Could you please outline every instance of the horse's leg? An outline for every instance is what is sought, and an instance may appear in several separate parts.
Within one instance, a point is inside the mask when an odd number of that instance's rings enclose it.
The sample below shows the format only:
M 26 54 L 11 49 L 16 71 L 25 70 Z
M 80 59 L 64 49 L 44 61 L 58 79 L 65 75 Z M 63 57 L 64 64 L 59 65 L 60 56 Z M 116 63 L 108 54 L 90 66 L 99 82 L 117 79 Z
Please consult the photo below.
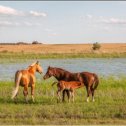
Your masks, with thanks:
M 87 91 L 87 102 L 89 102 L 89 98 L 91 91 L 89 86 L 86 87 Z
M 61 99 L 61 98 L 60 94 L 61 90 L 58 89 L 57 94 L 58 99 L 57 97 L 57 104 Z
M 31 96 L 33 103 L 34 101 L 34 94 L 35 84 L 32 84 L 31 89 Z
M 18 93 L 17 93 L 14 99 L 14 102 L 17 103 L 17 97 Z
M 68 102 L 70 102 L 71 94 L 70 90 L 65 90 L 67 94 L 68 100 Z
M 93 89 L 92 96 L 92 101 L 94 102 L 95 101 L 94 96 L 94 91 Z
M 71 93 L 72 95 L 72 100 L 74 103 L 74 91 L 73 89 Z
M 62 102 L 65 102 L 65 94 L 66 90 L 64 89 L 62 92 Z
M 94 96 L 94 90 L 92 86 L 91 87 L 92 99 L 93 103 L 95 101 Z
M 24 86 L 24 90 L 23 93 L 25 98 L 26 104 L 28 101 L 27 97 L 28 93 L 28 87 L 26 86 Z
M 73 103 L 74 101 L 74 89 L 71 89 L 69 90 L 70 94 L 70 100 L 71 98 Z
M 72 94 L 71 90 L 67 90 L 68 101 L 70 104 Z

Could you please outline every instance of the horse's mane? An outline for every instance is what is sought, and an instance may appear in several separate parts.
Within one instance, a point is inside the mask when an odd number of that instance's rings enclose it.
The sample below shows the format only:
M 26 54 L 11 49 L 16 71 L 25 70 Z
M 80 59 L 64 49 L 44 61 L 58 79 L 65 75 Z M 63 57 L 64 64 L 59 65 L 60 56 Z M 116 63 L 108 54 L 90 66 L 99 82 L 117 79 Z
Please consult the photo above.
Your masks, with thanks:
M 64 72 L 70 73 L 72 73 L 64 69 L 56 67 L 51 67 L 49 68 L 56 69 L 57 69 Z
M 29 70 L 30 68 L 36 64 L 36 62 L 32 63 L 31 65 L 29 65 L 27 69 Z

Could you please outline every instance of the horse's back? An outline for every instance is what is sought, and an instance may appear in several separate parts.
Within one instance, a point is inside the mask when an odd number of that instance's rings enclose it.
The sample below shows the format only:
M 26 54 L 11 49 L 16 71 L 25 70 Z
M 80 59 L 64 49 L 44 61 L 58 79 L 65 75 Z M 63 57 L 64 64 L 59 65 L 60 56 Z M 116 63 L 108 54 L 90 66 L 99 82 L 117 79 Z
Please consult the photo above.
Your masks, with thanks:
M 17 70 L 15 74 L 15 79 L 18 78 L 19 74 L 23 75 L 22 76 L 21 79 L 24 75 L 24 77 L 27 77 L 28 73 L 28 71 L 26 70 Z
M 71 82 L 71 87 L 75 89 L 78 88 L 80 88 L 82 84 L 81 83 L 80 81 L 71 81 L 70 84 Z
M 61 86 L 68 89 L 73 88 L 79 88 L 81 86 L 81 82 L 77 81 L 62 81 L 64 80 L 60 81 L 60 86 Z
M 31 83 L 35 82 L 35 77 L 31 75 L 28 71 L 29 70 L 18 70 L 17 72 L 16 70 L 15 77 L 15 83 L 18 78 L 19 74 L 21 74 L 20 85 L 21 86 L 23 86 L 27 84 L 29 86 L 31 86 Z
M 89 83 L 94 83 L 95 82 L 99 83 L 99 79 L 97 74 L 89 72 L 82 72 L 80 73 L 84 84 L 87 85 L 89 85 Z

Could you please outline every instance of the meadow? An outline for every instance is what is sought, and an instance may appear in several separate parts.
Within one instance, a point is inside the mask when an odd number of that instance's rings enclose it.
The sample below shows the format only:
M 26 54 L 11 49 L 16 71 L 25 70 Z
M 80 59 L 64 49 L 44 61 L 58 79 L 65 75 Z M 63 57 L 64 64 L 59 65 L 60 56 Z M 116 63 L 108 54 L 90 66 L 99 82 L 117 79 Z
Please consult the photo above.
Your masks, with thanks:
M 28 59 L 41 59 L 58 58 L 62 59 L 63 58 L 126 58 L 126 44 L 124 43 L 116 43 L 110 44 L 112 43 L 106 44 L 102 43 L 101 46 L 100 50 L 93 51 L 92 48 L 92 44 L 47 44 L 28 45 L 0 45 L 0 59 L 1 59 L 0 63 L 2 63 L 2 61 L 8 62 L 8 63 L 16 61 L 24 61 Z
M 0 81 L 0 125 L 7 125 L 9 124 L 14 125 L 18 124 L 19 125 L 43 125 L 50 124 L 55 125 L 62 124 L 66 125 L 79 124 L 86 124 L 90 125 L 91 124 L 96 125 L 100 124 L 100 125 L 104 124 L 115 125 L 122 125 L 122 124 L 126 125 L 126 76 L 120 76 L 117 78 L 113 76 L 104 77 L 100 76 L 100 83 L 95 93 L 95 102 L 91 102 L 87 103 L 86 100 L 86 89 L 84 88 L 77 89 L 75 95 L 75 102 L 68 103 L 67 100 L 63 103 L 57 103 L 56 96 L 56 92 L 57 88 L 56 85 L 52 87 L 53 79 L 50 79 L 46 81 L 40 80 L 36 82 L 35 97 L 35 101 L 36 102 L 32 103 L 30 95 L 30 88 L 29 91 L 29 103 L 27 104 L 24 102 L 23 89 L 24 88 L 20 87 L 19 92 L 17 103 L 14 103 L 11 99 L 11 95 L 14 85 L 13 81 L 4 80 Z M 44 45 L 46 44 L 38 45 L 0 45 L 0 64 L 5 64 L 25 62 L 29 60 L 48 59 L 53 58 L 51 59 L 82 58 L 126 58 L 126 44 L 101 44 L 102 48 L 98 51 L 93 52 L 91 49 L 93 44 L 76 44 L 68 45 L 70 44 L 64 45 Z
M 114 52 L 112 53 L 97 53 L 99 54 L 95 53 L 61 53 L 63 54 L 57 53 L 49 53 L 45 54 L 37 53 L 38 54 L 32 53 L 23 53 L 17 52 L 19 53 L 5 52 L 0 52 L 0 63 L 9 63 L 20 62 L 24 62 L 28 60 L 44 59 L 63 59 L 78 58 L 126 58 L 126 54 L 125 52 L 121 53 Z
M 86 89 L 84 88 L 77 89 L 75 95 L 75 102 L 73 103 L 68 103 L 66 98 L 66 102 L 62 103 L 57 103 L 56 96 L 56 92 L 57 88 L 56 85 L 52 87 L 51 85 L 53 81 L 53 79 L 49 79 L 45 81 L 41 80 L 42 81 L 37 81 L 36 85 L 35 94 L 35 101 L 36 102 L 32 103 L 30 95 L 30 88 L 29 91 L 29 102 L 27 105 L 24 101 L 24 98 L 22 93 L 23 89 L 24 88 L 20 87 L 18 96 L 17 103 L 14 103 L 11 99 L 11 94 L 13 89 L 14 83 L 11 81 L 1 81 L 0 84 L 0 125 L 4 124 L 5 125 L 10 124 L 14 125 L 15 124 L 27 124 L 31 125 L 38 124 L 42 125 L 47 124 L 53 124 L 51 125 L 62 124 L 66 125 L 73 124 L 97 124 L 114 124 L 118 125 L 122 124 L 126 125 L 126 85 L 125 87 L 126 82 L 126 78 L 123 76 L 116 78 L 112 76 L 108 77 L 100 77 L 100 83 L 95 93 L 95 102 L 90 101 L 88 104 L 86 101 Z

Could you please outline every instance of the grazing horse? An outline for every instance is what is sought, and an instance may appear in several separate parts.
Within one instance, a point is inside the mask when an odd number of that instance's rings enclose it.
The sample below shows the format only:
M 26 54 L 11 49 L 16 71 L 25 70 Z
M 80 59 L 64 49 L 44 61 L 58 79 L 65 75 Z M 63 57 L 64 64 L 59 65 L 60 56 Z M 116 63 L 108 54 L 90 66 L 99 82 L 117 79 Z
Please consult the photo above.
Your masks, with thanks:
M 19 88 L 19 86 L 20 86 L 24 87 L 24 91 L 23 92 L 25 99 L 26 102 L 28 102 L 27 98 L 28 92 L 28 87 L 31 87 L 31 93 L 33 103 L 34 101 L 34 95 L 35 81 L 36 80 L 35 76 L 35 72 L 40 72 L 38 73 L 42 74 L 42 67 L 40 66 L 38 61 L 32 64 L 26 69 L 22 70 L 18 70 L 15 74 L 15 88 L 12 95 L 12 99 L 14 99 L 18 92 Z
M 99 83 L 99 79 L 97 75 L 94 73 L 87 72 L 73 73 L 70 72 L 60 68 L 52 67 L 49 66 L 45 75 L 44 74 L 44 79 L 51 78 L 49 77 L 53 76 L 59 81 L 63 80 L 66 81 L 77 81 L 81 82 L 81 84 L 85 86 L 87 91 L 87 102 L 89 102 L 89 97 L 91 93 L 92 95 L 92 101 L 94 101 L 94 92 L 97 87 Z M 63 98 L 64 100 L 64 95 Z
M 63 81 L 59 81 L 57 84 L 58 91 L 57 92 L 58 97 L 57 102 L 60 100 L 61 100 L 60 92 L 64 90 L 69 90 L 70 92 L 70 97 L 68 97 L 68 101 L 70 102 L 70 100 L 71 96 L 74 103 L 74 90 L 80 88 L 84 86 L 85 85 L 80 84 L 82 83 L 78 81 L 71 81 L 67 82 L 69 81 L 65 81 L 61 80 Z M 57 83 L 55 82 L 52 84 L 52 86 Z

